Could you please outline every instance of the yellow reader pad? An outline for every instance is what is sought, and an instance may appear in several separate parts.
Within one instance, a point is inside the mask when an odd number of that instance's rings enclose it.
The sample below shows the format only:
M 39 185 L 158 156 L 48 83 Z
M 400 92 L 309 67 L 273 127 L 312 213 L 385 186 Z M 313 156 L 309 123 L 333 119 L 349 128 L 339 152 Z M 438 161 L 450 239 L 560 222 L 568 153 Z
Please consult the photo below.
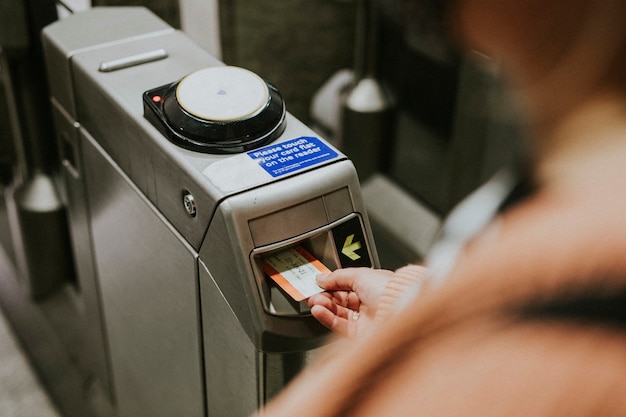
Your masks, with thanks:
M 293 247 L 288 249 L 274 253 L 263 258 L 263 268 L 266 274 L 270 276 L 277 284 L 295 300 L 299 302 L 313 295 L 325 291 L 316 284 L 315 277 L 319 274 L 325 274 L 331 272 L 328 268 L 302 247 Z

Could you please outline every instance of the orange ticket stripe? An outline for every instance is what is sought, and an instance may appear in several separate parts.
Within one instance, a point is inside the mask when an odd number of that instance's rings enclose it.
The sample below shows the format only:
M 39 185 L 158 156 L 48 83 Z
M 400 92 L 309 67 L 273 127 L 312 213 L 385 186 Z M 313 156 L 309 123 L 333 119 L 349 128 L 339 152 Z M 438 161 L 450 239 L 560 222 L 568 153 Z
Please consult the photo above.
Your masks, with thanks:
M 314 281 L 316 275 L 323 273 L 330 273 L 331 271 L 320 261 L 303 248 L 299 246 L 297 247 L 292 247 L 280 253 L 277 257 L 277 263 L 268 259 L 263 259 L 262 263 L 264 272 L 291 297 L 298 302 L 303 300 L 316 293 L 323 291 Z M 289 252 L 291 252 L 298 257 L 296 264 L 293 260 L 285 264 L 280 263 L 290 258 L 290 254 L 285 257 L 280 256 Z M 301 272 L 295 272 L 293 268 L 298 268 L 305 267 Z M 292 276 L 294 276 L 298 283 L 294 282 Z
M 331 273 L 332 271 L 328 268 L 320 261 L 303 248 L 301 247 L 297 247 L 294 249 L 298 252 L 322 274 L 323 273 Z
M 275 282 L 295 300 L 299 302 L 306 298 L 303 294 L 299 291 L 279 272 L 266 262 L 264 260 L 263 265 L 264 272 L 268 274 Z

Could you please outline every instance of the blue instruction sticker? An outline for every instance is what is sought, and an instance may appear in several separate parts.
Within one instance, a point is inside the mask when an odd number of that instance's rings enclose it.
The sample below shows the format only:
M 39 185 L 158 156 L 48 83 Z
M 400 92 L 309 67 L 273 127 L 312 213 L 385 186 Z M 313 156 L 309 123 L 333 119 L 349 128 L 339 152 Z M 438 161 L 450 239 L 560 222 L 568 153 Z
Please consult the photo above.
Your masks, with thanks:
M 336 152 L 318 138 L 305 136 L 279 143 L 273 144 L 247 153 L 248 156 L 254 160 L 267 172 L 273 177 L 277 177 L 291 173 L 323 162 L 334 158 L 338 156 Z

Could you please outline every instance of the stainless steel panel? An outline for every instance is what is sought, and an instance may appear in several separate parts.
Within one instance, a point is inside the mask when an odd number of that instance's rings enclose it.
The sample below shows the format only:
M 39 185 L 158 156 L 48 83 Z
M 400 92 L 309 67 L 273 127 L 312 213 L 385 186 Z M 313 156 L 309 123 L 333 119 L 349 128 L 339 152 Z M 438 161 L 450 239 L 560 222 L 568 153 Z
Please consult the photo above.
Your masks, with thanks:
M 204 264 L 200 261 L 199 276 L 202 299 L 202 326 L 203 330 L 207 407 L 209 417 L 243 417 L 249 415 L 259 406 L 257 390 L 259 379 L 257 365 L 257 353 L 254 345 L 221 292 Z
M 107 8 L 96 8 L 91 9 L 88 13 L 81 13 L 80 19 L 75 19 L 70 29 L 61 23 L 48 26 L 44 31 L 47 35 L 43 39 L 49 73 L 56 74 L 50 86 L 52 96 L 57 98 L 61 105 L 66 108 L 70 115 L 76 119 L 77 115 L 72 86 L 71 57 L 76 53 L 99 48 L 103 45 L 109 45 L 159 33 L 173 31 L 171 27 L 143 8 L 139 7 L 123 8 L 123 14 L 120 8 L 113 7 Z
M 344 187 L 336 191 L 329 193 L 324 196 L 324 201 L 329 222 L 335 221 L 347 215 L 355 210 L 349 188 L 348 187 Z
M 94 258 L 89 223 L 89 217 L 87 204 L 79 136 L 79 124 L 75 122 L 59 107 L 57 102 L 53 100 L 53 111 L 63 168 L 61 174 L 63 180 L 60 188 L 63 192 L 70 225 L 70 237 L 76 273 L 76 288 L 81 300 L 83 314 L 79 317 L 83 321 L 85 349 L 81 353 L 89 369 L 103 386 L 109 398 L 112 399 L 113 395 L 109 372 L 109 368 L 100 302 L 99 288 L 94 268 Z
M 197 278 L 197 254 L 137 189 L 95 142 L 83 132 L 82 141 L 86 181 L 91 214 L 94 251 L 96 255 L 96 269 L 100 285 L 118 413 L 119 417 L 169 417 L 174 416 L 199 417 L 204 415 L 204 402 Z
M 264 246 L 303 234 L 346 216 L 355 210 L 348 186 L 319 197 L 291 207 L 257 218 L 250 220 L 249 227 L 256 247 Z M 302 186 L 307 187 L 302 182 Z
M 320 227 L 326 224 L 327 222 L 323 199 L 319 197 L 291 207 L 254 219 L 249 222 L 250 231 L 254 241 L 255 246 L 262 246 L 281 241 Z

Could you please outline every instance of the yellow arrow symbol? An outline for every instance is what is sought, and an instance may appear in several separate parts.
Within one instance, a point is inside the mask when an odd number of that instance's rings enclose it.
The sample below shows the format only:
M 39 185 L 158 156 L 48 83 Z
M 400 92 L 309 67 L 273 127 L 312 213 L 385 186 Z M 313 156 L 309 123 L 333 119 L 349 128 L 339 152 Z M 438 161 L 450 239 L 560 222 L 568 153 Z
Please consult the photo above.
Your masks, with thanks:
M 347 236 L 345 241 L 341 252 L 350 259 L 354 261 L 359 259 L 362 257 L 354 252 L 361 248 L 361 243 L 357 241 L 358 242 L 352 242 L 354 238 L 354 234 Z

